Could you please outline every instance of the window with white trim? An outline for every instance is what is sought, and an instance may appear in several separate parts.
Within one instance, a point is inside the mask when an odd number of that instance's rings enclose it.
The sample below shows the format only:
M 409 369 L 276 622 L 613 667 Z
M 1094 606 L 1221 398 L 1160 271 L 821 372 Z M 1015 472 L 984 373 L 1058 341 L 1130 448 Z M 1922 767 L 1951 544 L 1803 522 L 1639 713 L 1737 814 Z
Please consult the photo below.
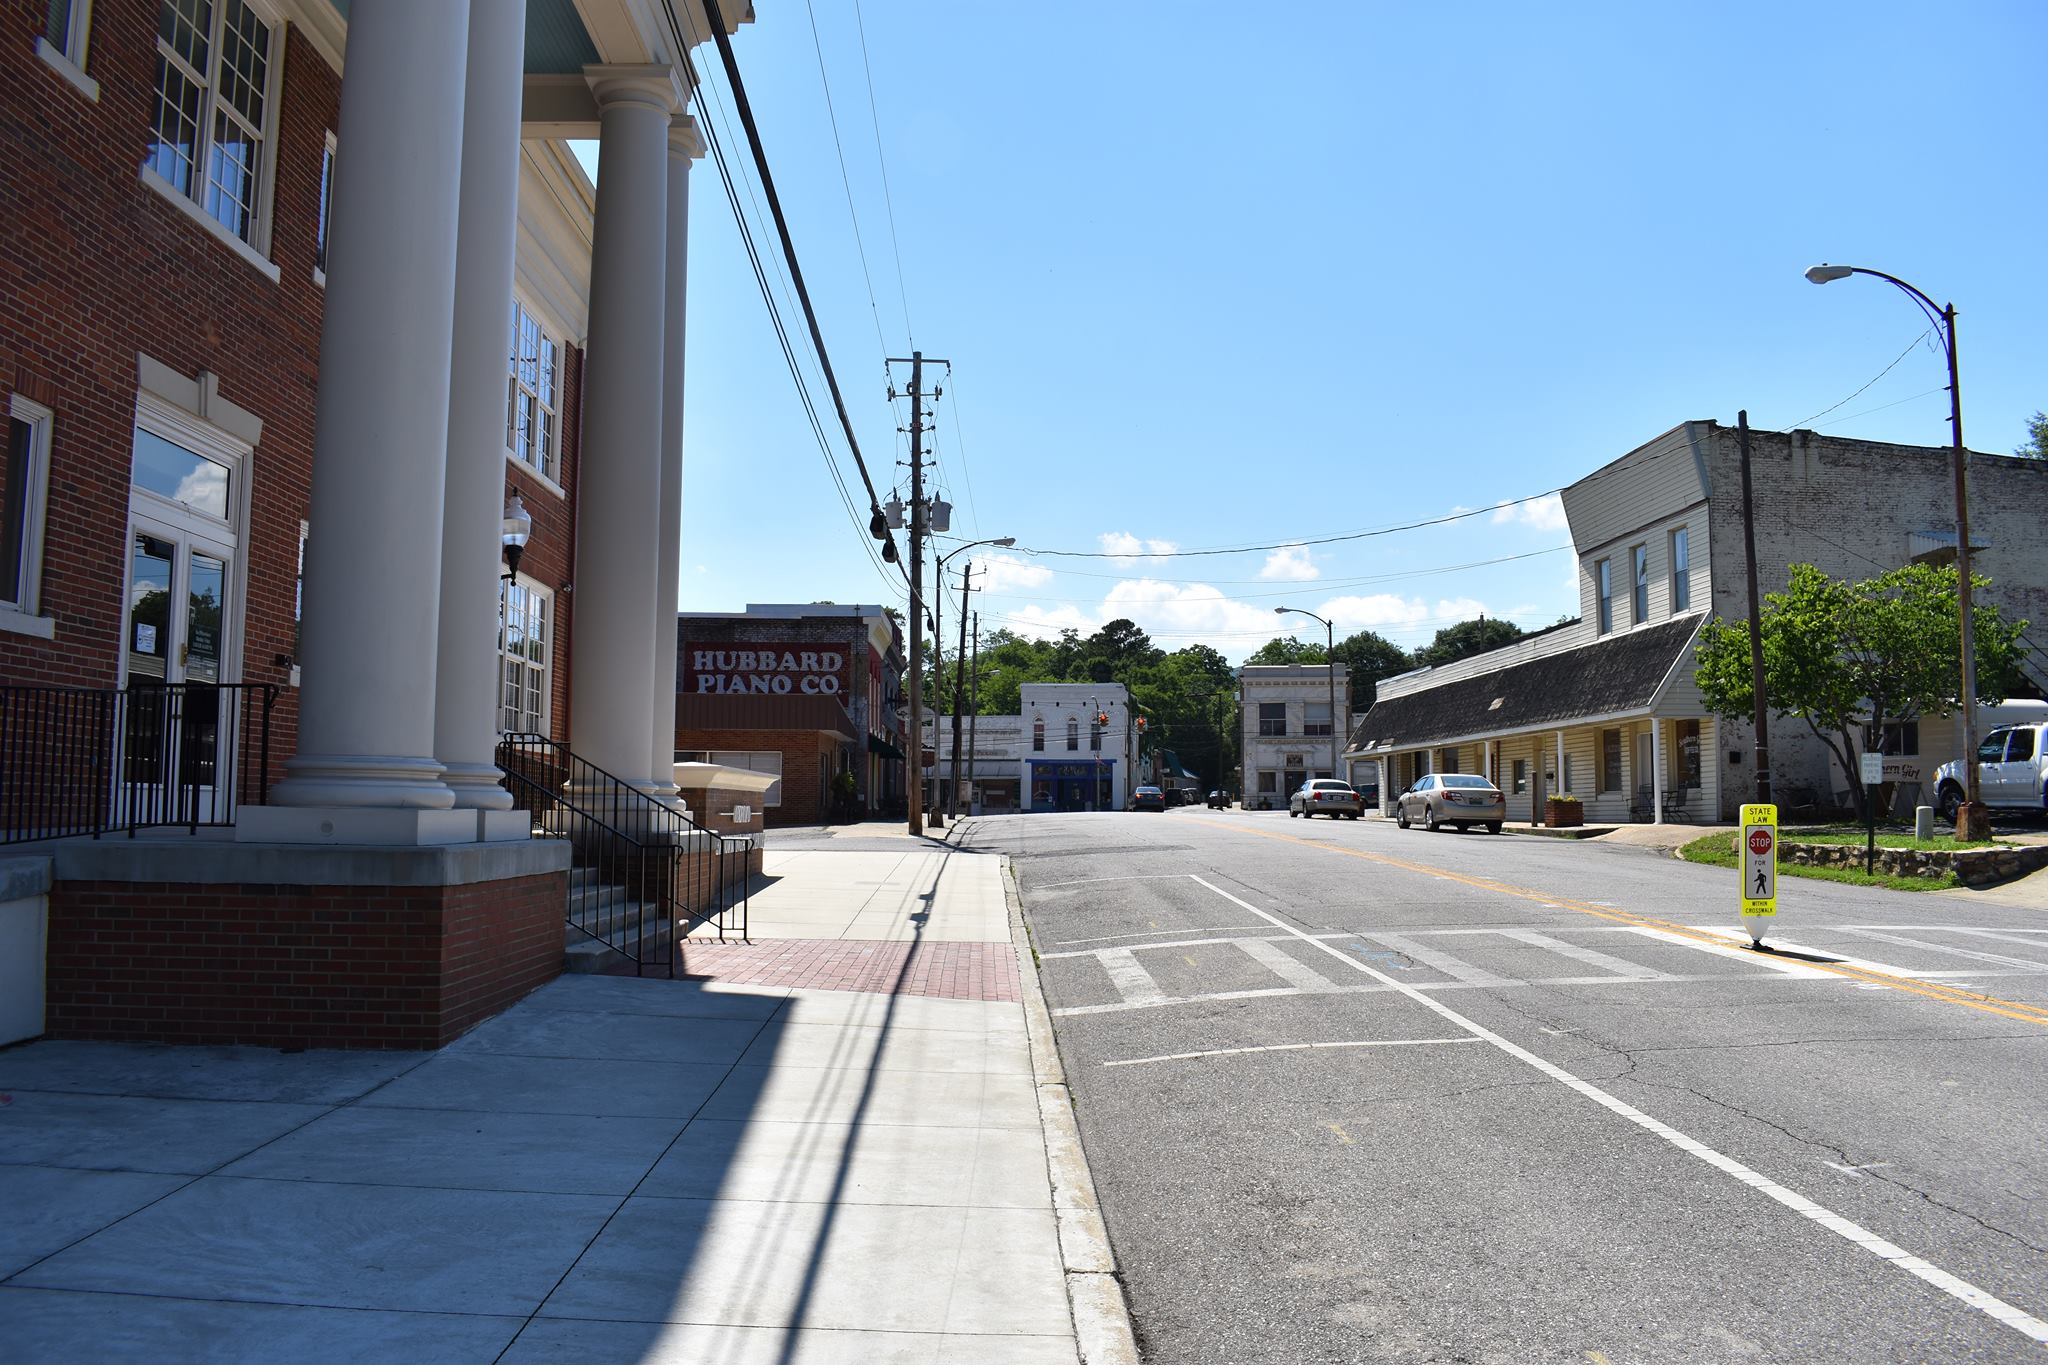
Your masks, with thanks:
M 1670 532 L 1670 560 L 1672 609 L 1674 613 L 1688 610 L 1690 606 L 1690 574 L 1689 531 L 1687 527 L 1677 527 Z
M 50 48 L 82 72 L 85 66 L 87 36 L 90 25 L 91 0 L 48 0 L 43 38 Z
M 243 242 L 262 251 L 265 149 L 274 125 L 272 66 L 274 31 L 244 0 L 160 0 L 153 137 L 144 164 Z
M 1068 717 L 1066 723 L 1066 747 L 1068 751 L 1079 751 L 1079 722 L 1077 717 Z
M 521 302 L 514 300 L 511 310 L 507 443 L 512 455 L 550 480 L 558 480 L 559 344 Z
M 35 615 L 37 608 L 52 419 L 51 411 L 16 394 L 9 399 L 5 461 L 0 466 L 0 610 Z
M 548 733 L 551 662 L 552 594 L 522 577 L 501 583 L 499 646 L 500 664 L 498 725 L 502 733 Z
M 319 199 L 316 223 L 315 258 L 315 274 L 323 284 L 327 263 L 329 234 L 332 212 L 333 175 L 337 148 L 337 138 L 331 130 L 325 136 L 321 165 Z

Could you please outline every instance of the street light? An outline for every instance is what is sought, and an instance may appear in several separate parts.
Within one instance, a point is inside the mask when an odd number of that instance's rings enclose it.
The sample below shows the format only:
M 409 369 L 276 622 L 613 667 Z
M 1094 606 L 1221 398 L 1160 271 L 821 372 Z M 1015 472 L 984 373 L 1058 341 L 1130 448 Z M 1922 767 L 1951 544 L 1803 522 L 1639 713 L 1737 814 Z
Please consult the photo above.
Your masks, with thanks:
M 933 626 L 934 680 L 935 698 L 943 677 L 942 658 L 943 633 L 940 629 L 941 611 L 945 595 L 944 565 L 951 558 L 963 551 L 981 546 L 1013 547 L 1016 542 L 1014 537 L 1007 536 L 970 542 L 960 545 L 942 555 L 934 553 L 934 564 L 937 588 L 931 608 Z M 953 759 L 955 792 L 957 799 L 959 726 L 958 695 L 953 700 L 955 726 Z M 926 826 L 942 826 L 944 818 L 937 810 L 935 800 L 926 807 Z M 939 769 L 936 759 L 938 748 L 937 720 L 934 716 L 933 768 L 934 798 L 936 799 Z M 921 660 L 915 664 L 921 668 Z
M 1331 729 L 1331 763 L 1330 776 L 1334 779 L 1339 778 L 1339 745 L 1335 680 L 1334 629 L 1331 621 L 1305 609 L 1281 606 L 1274 608 L 1275 614 L 1302 614 L 1325 625 L 1327 641 L 1326 659 L 1329 679 L 1329 698 Z
M 1956 817 L 1956 837 L 1969 841 L 1990 836 L 1988 809 L 1980 802 L 1976 742 L 1976 681 L 1968 511 L 1967 458 L 1961 421 L 1954 305 L 1937 306 L 1929 295 L 1895 276 L 1874 269 L 1825 263 L 1808 268 L 1804 278 L 1818 285 L 1860 274 L 1882 279 L 1906 293 L 1940 331 L 1947 359 L 1951 402 L 1952 458 L 1957 530 L 1957 560 L 1963 705 L 1963 759 L 1966 789 L 1965 800 Z

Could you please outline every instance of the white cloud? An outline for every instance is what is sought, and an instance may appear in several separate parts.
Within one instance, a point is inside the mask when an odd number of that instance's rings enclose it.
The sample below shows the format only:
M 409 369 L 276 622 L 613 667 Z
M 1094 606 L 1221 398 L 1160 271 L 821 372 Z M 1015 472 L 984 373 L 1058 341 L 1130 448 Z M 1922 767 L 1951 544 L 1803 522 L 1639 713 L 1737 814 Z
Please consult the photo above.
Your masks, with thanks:
M 1389 594 L 1353 595 L 1330 599 L 1323 604 L 1321 613 L 1332 620 L 1340 633 L 1369 629 L 1382 631 L 1405 628 L 1418 638 L 1425 637 L 1441 627 L 1485 614 L 1493 616 L 1484 603 L 1472 598 L 1439 599 L 1435 602 Z
M 1215 586 L 1139 579 L 1120 582 L 1103 598 L 1102 619 L 1129 617 L 1146 630 L 1183 637 L 1164 642 L 1169 649 L 1188 643 L 1187 634 L 1199 632 L 1216 636 L 1220 645 L 1233 643 L 1223 637 L 1261 631 L 1276 635 L 1285 633 L 1285 624 L 1277 621 L 1271 609 L 1228 600 Z
M 1035 639 L 1054 639 L 1065 629 L 1075 629 L 1084 635 L 1094 632 L 1101 620 L 1075 605 L 1064 604 L 1048 607 L 1031 604 L 1007 613 L 998 624 L 1022 636 Z
M 1568 525 L 1560 495 L 1553 493 L 1536 498 L 1515 502 L 1495 503 L 1491 522 L 1496 525 L 1514 523 L 1525 524 L 1541 530 L 1568 530 Z
M 1101 549 L 1115 557 L 1115 562 L 1122 564 L 1131 564 L 1142 554 L 1160 555 L 1173 553 L 1178 548 L 1175 542 L 1159 539 L 1142 539 L 1128 532 L 1119 531 L 1102 533 L 1098 538 Z
M 986 558 L 973 560 L 977 573 L 977 587 L 997 592 L 1019 588 L 1038 588 L 1049 582 L 1055 573 L 1052 569 L 1012 555 L 993 555 Z
M 1259 573 L 1261 580 L 1306 581 L 1319 578 L 1320 572 L 1306 546 L 1288 545 L 1271 551 Z

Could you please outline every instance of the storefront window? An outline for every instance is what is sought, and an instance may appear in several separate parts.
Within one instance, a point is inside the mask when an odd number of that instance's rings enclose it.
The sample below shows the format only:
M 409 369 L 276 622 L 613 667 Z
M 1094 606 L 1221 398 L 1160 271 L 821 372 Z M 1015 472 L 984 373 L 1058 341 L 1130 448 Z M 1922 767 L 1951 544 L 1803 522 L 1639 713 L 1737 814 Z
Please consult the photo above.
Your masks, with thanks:
M 1675 725 L 1677 760 L 1676 765 L 1680 787 L 1697 788 L 1701 786 L 1701 721 L 1694 719 L 1677 721 Z

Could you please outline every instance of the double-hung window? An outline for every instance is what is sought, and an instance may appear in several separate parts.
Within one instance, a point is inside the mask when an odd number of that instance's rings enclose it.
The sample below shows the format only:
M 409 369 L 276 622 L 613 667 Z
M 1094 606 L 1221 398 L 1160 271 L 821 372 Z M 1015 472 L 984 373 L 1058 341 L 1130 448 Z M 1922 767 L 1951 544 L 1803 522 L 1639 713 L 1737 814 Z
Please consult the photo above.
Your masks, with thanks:
M 1259 733 L 1261 737 L 1284 737 L 1287 733 L 1286 703 L 1259 703 Z
M 1637 545 L 1631 549 L 1632 575 L 1632 625 L 1641 625 L 1649 619 L 1648 599 L 1649 575 L 1646 545 Z
M 504 733 L 547 733 L 551 651 L 552 595 L 517 578 L 502 584 L 499 644 L 500 664 L 499 728 Z
M 1619 792 L 1623 787 L 1623 748 L 1621 731 L 1617 728 L 1608 728 L 1600 731 L 1600 750 L 1601 762 L 1599 791 L 1605 793 Z
M 228 233 L 260 252 L 265 249 L 263 215 L 265 150 L 273 124 L 273 28 L 243 0 L 160 0 L 154 126 L 145 165 L 175 190 L 192 200 Z
M 512 304 L 507 441 L 511 454 L 550 481 L 558 481 L 559 345 L 525 306 L 517 301 Z
M 4 464 L 0 464 L 0 615 L 35 616 L 37 609 L 52 415 L 49 410 L 18 395 L 9 398 Z
M 332 211 L 333 177 L 337 147 L 336 135 L 330 131 L 326 135 L 322 155 L 318 212 L 315 241 L 315 277 L 324 285 L 327 262 Z
M 1331 710 L 1330 703 L 1326 701 L 1320 702 L 1311 701 L 1306 703 L 1305 727 L 1304 732 L 1307 737 L 1328 737 L 1332 732 Z
M 1079 751 L 1079 720 L 1074 717 L 1068 717 L 1066 723 L 1066 747 L 1069 752 Z
M 91 0 L 46 0 L 44 30 L 37 47 L 39 55 L 60 74 L 91 99 L 98 99 L 98 83 L 85 74 L 87 41 L 91 14 Z
M 1670 532 L 1671 607 L 1674 614 L 1690 609 L 1690 568 L 1688 527 L 1678 527 Z
M 1601 558 L 1595 565 L 1597 600 L 1597 633 L 1604 634 L 1613 630 L 1611 560 Z

